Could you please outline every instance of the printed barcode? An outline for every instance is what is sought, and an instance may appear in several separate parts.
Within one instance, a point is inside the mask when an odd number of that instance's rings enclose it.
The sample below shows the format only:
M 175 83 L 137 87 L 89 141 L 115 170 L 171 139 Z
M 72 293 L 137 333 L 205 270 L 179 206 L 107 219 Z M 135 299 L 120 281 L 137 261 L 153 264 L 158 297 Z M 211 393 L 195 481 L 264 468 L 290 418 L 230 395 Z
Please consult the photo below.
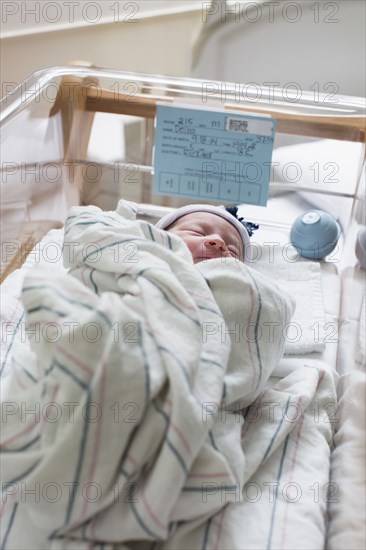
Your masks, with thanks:
M 248 133 L 248 121 L 246 120 L 232 118 L 228 118 L 227 123 L 227 130 L 231 131 Z

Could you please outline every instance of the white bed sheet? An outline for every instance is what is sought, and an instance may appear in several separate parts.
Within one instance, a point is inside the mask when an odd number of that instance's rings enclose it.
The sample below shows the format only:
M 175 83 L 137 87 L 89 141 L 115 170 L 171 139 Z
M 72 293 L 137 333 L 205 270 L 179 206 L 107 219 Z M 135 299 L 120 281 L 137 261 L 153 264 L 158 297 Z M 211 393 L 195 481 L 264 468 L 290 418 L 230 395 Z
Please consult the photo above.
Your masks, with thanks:
M 338 501 L 330 502 L 330 517 L 327 547 L 331 550 L 363 550 L 366 546 L 366 531 L 365 527 L 366 509 L 366 496 L 365 492 L 366 480 L 366 410 L 365 406 L 366 382 L 364 347 L 365 335 L 364 331 L 366 272 L 360 269 L 347 268 L 342 275 L 342 294 L 340 336 L 338 359 L 338 369 L 340 376 L 338 392 L 337 429 L 335 435 L 335 448 L 333 452 L 331 478 L 337 490 Z
M 323 362 L 336 370 L 336 363 L 339 338 L 339 320 L 341 283 L 338 272 L 339 260 L 338 253 L 330 257 L 327 262 L 309 262 L 300 257 L 290 243 L 288 228 L 276 228 L 263 226 L 251 237 L 261 250 L 261 260 L 253 263 L 252 267 L 271 277 L 276 265 L 288 266 L 289 271 L 293 265 L 299 266 L 304 265 L 304 269 L 310 263 L 320 267 L 323 304 L 324 308 L 324 315 L 323 332 L 325 347 L 324 352 L 315 352 L 303 355 L 299 357 L 284 355 L 275 370 L 274 376 L 282 377 L 288 374 L 299 365 L 303 364 L 304 360 L 309 361 Z M 289 207 L 289 199 L 281 198 L 275 201 L 283 208 Z M 315 339 L 319 338 L 321 327 L 311 326 Z M 281 209 L 279 209 L 279 217 L 281 214 Z

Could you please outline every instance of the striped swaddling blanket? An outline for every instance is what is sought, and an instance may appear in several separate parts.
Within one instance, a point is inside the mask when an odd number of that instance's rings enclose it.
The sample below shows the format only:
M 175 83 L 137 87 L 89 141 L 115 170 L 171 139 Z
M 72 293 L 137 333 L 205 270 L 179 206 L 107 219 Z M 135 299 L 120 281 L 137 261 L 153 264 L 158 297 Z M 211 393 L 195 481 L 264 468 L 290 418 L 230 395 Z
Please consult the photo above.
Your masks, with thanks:
M 134 207 L 122 201 L 116 212 L 103 212 L 95 207 L 73 207 L 65 225 L 64 262 L 70 273 L 56 272 L 52 277 L 41 267 L 33 268 L 24 281 L 23 298 L 33 354 L 17 357 L 29 374 L 27 381 L 14 378 L 11 400 L 7 398 L 1 436 L 1 462 L 3 487 L 1 544 L 5 548 L 89 548 L 91 543 L 126 543 L 127 547 L 137 541 L 168 541 L 181 525 L 205 528 L 211 517 L 228 503 L 238 501 L 236 487 L 244 482 L 245 456 L 240 441 L 243 418 L 240 411 L 258 397 L 283 352 L 282 326 L 289 322 L 294 309 L 292 301 L 265 277 L 235 259 L 213 260 L 194 265 L 188 250 L 180 238 L 135 219 Z

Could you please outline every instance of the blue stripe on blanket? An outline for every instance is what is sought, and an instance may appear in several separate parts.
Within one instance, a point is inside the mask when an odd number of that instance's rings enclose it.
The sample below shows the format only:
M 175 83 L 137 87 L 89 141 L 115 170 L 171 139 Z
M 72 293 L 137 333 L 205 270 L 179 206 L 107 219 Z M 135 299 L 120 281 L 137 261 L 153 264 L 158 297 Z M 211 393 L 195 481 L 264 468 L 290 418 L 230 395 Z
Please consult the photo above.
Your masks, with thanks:
M 132 512 L 133 512 L 138 523 L 147 534 L 155 539 L 159 541 L 162 540 L 162 537 L 158 535 L 149 529 L 143 521 L 134 505 L 134 504 L 131 500 L 131 506 Z
M 248 269 L 247 273 L 250 277 L 256 289 L 259 304 L 258 309 L 257 316 L 255 324 L 255 336 L 256 348 L 259 365 L 259 375 L 255 389 L 256 390 L 259 386 L 262 376 L 263 372 L 263 368 L 261 356 L 259 346 L 258 329 L 262 306 L 262 300 L 261 295 L 256 282 Z
M 163 295 L 166 301 L 169 303 L 183 315 L 190 320 L 195 324 L 200 327 L 200 321 L 189 315 L 185 312 L 176 304 L 171 300 L 163 289 L 155 282 L 150 279 L 144 275 L 145 272 L 150 270 L 154 268 L 147 268 L 136 274 L 137 276 L 141 276 L 143 277 L 159 290 Z
M 70 229 L 73 227 L 83 225 L 95 225 L 93 224 L 103 225 L 109 227 L 120 227 L 120 224 L 117 223 L 113 224 L 109 224 L 105 222 L 100 220 L 96 221 L 95 220 L 93 221 L 79 222 L 73 223 L 71 228 Z
M 89 420 L 86 415 L 83 415 L 84 421 L 81 439 L 79 449 L 79 454 L 75 473 L 73 482 L 72 491 L 72 495 L 68 503 L 65 520 L 65 525 L 67 525 L 70 521 L 74 504 L 75 488 L 79 485 L 79 481 L 81 476 L 82 467 L 86 450 L 87 437 L 89 428 Z M 89 389 L 87 391 L 87 401 L 85 406 L 87 411 L 88 406 L 91 402 L 91 393 Z
M 0 548 L 2 550 L 6 548 L 6 543 L 12 527 L 18 504 L 18 502 L 16 502 L 13 507 L 12 513 L 11 514 L 10 519 L 5 532 L 4 537 L 1 543 Z
M 113 228 L 117 228 L 120 226 L 116 223 L 117 224 L 110 224 L 100 221 L 88 221 L 84 222 L 79 222 L 75 223 L 75 221 L 71 226 L 65 227 L 64 234 L 64 238 L 72 231 L 75 226 L 89 225 L 93 225 L 98 224 Z
M 210 359 L 201 358 L 201 362 L 206 363 L 208 363 L 213 365 L 219 367 L 219 368 L 224 370 L 225 368 L 225 366 L 220 363 L 217 362 Z
M 207 548 L 208 538 L 209 532 L 213 518 L 211 516 L 206 523 L 206 527 L 204 531 L 204 535 L 202 543 L 201 550 L 206 550 Z
M 152 229 L 150 224 L 148 224 L 148 230 L 152 241 L 155 242 L 155 240 Z
M 162 415 L 166 423 L 165 430 L 164 428 L 164 433 L 162 439 L 164 440 L 166 439 L 166 435 L 170 424 L 170 418 L 166 412 L 157 404 L 156 399 L 152 400 L 152 403 L 158 413 Z
M 53 367 L 57 367 L 58 368 L 64 372 L 79 385 L 85 390 L 88 388 L 88 384 L 84 382 L 80 379 L 71 371 L 64 365 L 62 364 L 58 361 L 54 361 L 52 365 L 50 369 L 51 371 Z
M 138 340 L 140 349 L 141 349 L 141 353 L 143 358 L 143 365 L 145 373 L 145 402 L 144 404 L 146 409 L 146 407 L 150 399 L 150 369 L 148 360 L 145 348 L 143 342 L 143 332 L 141 329 L 139 332 L 140 339 Z
M 57 295 L 61 298 L 66 302 L 70 304 L 75 304 L 80 306 L 91 311 L 93 311 L 103 319 L 109 327 L 112 326 L 112 321 L 107 317 L 103 311 L 100 311 L 89 304 L 83 302 L 79 300 L 75 300 L 71 299 L 65 295 L 57 289 L 50 285 L 44 284 L 46 285 L 36 285 L 28 286 L 23 288 L 23 292 L 34 290 L 43 290 L 46 288 L 50 289 L 53 293 Z
M 164 434 L 164 438 L 169 447 L 175 455 L 180 463 L 185 473 L 188 473 L 188 469 L 184 462 L 184 461 L 180 454 L 176 448 L 168 438 L 166 438 L 166 434 L 168 430 L 170 423 L 170 419 L 166 412 L 156 403 L 156 400 L 153 400 L 153 404 L 157 412 L 162 415 L 166 422 L 166 426 Z
M 123 217 L 118 214 L 117 214 L 110 216 L 109 216 L 107 212 L 103 211 L 102 210 L 103 218 L 108 220 L 108 219 L 115 222 L 120 226 L 125 226 L 130 222 L 134 220 L 127 220 Z M 129 209 L 134 213 L 136 213 L 136 210 L 132 208 Z M 90 215 L 89 213 L 86 214 Z
M 306 368 L 311 368 L 316 370 L 319 376 L 320 376 L 320 372 L 321 372 L 319 368 L 317 366 L 313 365 L 309 365 L 305 363 L 302 365 Z
M 157 229 L 148 222 L 144 222 L 147 224 L 150 237 L 153 242 L 156 242 L 156 239 L 154 235 L 154 231 L 156 233 L 160 231 L 163 231 Z M 165 236 L 167 241 L 169 250 L 173 250 L 171 238 L 168 232 L 164 232 L 164 236 Z
M 284 413 L 282 414 L 281 421 L 280 421 L 267 449 L 262 459 L 261 464 L 265 461 L 279 432 L 282 425 L 284 421 L 284 419 L 287 413 L 288 408 L 291 398 L 291 396 L 289 396 L 287 401 L 286 404 Z
M 178 460 L 183 470 L 186 474 L 188 473 L 188 469 L 182 457 L 176 448 L 167 437 L 166 442 L 168 446 L 171 450 Z
M 102 246 L 98 244 L 98 251 L 101 251 L 108 248 L 111 248 L 119 244 L 131 242 L 136 243 L 134 242 L 139 241 L 146 242 L 146 240 L 142 238 L 134 236 L 129 238 L 117 241 L 111 242 L 107 244 Z M 82 258 L 83 262 L 84 262 L 91 256 L 95 255 L 96 251 L 94 249 L 93 251 Z
M 170 250 L 172 250 L 173 246 L 172 248 L 172 241 L 170 236 L 168 232 L 165 234 L 167 235 L 168 245 Z
M 124 218 L 119 216 L 117 218 L 113 216 L 109 216 L 106 212 L 102 211 L 95 213 L 91 213 L 88 211 L 84 211 L 79 214 L 75 215 L 69 215 L 65 223 L 65 227 L 69 225 L 69 220 L 75 219 L 86 218 L 90 218 L 94 221 L 90 222 L 96 224 L 98 223 L 102 223 L 100 219 L 101 218 L 117 223 L 117 227 L 126 225 Z M 73 221 L 72 226 L 76 225 Z M 95 216 L 99 216 L 98 218 Z
M 10 452 L 20 452 L 25 450 L 30 447 L 40 439 L 40 435 L 39 434 L 36 436 L 31 440 L 22 446 L 17 448 L 11 448 Z
M 83 525 L 81 531 L 81 537 L 83 541 L 87 541 L 87 536 L 88 538 L 87 531 L 88 527 L 91 525 L 92 519 L 93 518 L 89 518 Z
M 4 359 L 1 365 L 0 372 L 0 378 L 2 374 L 7 361 L 8 356 L 11 349 L 14 343 L 15 337 L 18 330 L 21 322 L 24 317 L 24 312 L 23 312 L 16 326 L 9 345 L 6 351 Z
M 20 368 L 27 376 L 33 383 L 37 383 L 38 381 L 24 366 L 20 364 L 21 363 L 14 358 L 13 357 L 13 362 L 14 366 L 18 364 Z
M 215 441 L 211 430 L 210 430 L 208 434 L 209 434 L 209 436 L 212 446 L 215 450 L 219 451 L 219 448 L 217 446 Z
M 92 268 L 89 273 L 89 278 L 95 292 L 98 296 L 99 294 L 98 288 L 93 278 L 93 273 L 96 271 L 95 268 Z
M 34 308 L 27 310 L 27 313 L 32 314 L 41 311 L 47 311 L 52 313 L 62 318 L 66 317 L 66 314 L 63 312 L 56 310 L 55 309 L 48 306 L 45 306 L 41 305 L 43 306 L 38 306 Z
M 268 537 L 267 550 L 271 550 L 272 546 L 272 538 L 274 525 L 274 521 L 278 499 L 279 482 L 281 478 L 283 466 L 289 440 L 290 434 L 288 434 L 285 440 L 284 446 L 281 458 L 280 463 L 279 469 L 276 481 L 276 487 L 275 494 L 274 503 L 271 516 L 270 528 Z
M 13 484 L 16 483 L 21 480 L 29 474 L 36 468 L 39 463 L 39 460 L 37 460 L 35 464 L 34 464 L 27 470 L 18 475 L 18 476 L 10 481 L 6 482 L 2 482 L 2 490 L 6 489 L 8 486 Z
M 57 295 L 65 301 L 69 303 L 79 305 L 88 309 L 95 309 L 90 306 L 90 305 L 79 300 L 75 300 L 71 299 L 56 288 L 53 286 L 49 284 L 44 284 L 40 285 L 34 285 L 24 286 L 22 292 L 26 292 L 34 290 L 41 290 L 41 291 L 47 288 L 51 290 L 52 292 L 53 293 Z
M 127 480 L 128 481 L 131 479 L 135 479 L 137 475 L 138 476 L 144 476 L 149 466 L 149 462 L 147 461 L 139 468 L 135 470 L 131 473 L 128 473 L 124 468 L 120 468 L 118 472 L 120 476 L 121 475 L 124 476 Z M 133 481 L 131 483 L 137 484 Z
M 225 382 L 225 380 L 223 386 L 222 401 L 226 400 L 225 399 L 227 394 L 227 386 Z
M 218 491 L 233 492 L 237 492 L 238 490 L 238 483 L 237 485 L 229 486 L 223 484 L 223 482 L 219 488 L 217 487 L 217 483 L 213 483 L 215 484 L 211 484 L 211 487 L 192 487 L 186 486 L 182 488 L 182 491 L 189 492 L 196 492 L 209 493 L 215 491 L 215 494 L 218 488 L 220 490 Z
M 184 375 L 186 379 L 190 391 L 192 391 L 191 381 L 183 363 L 180 361 L 178 357 L 169 350 L 166 348 L 160 345 L 158 345 L 158 350 L 164 352 L 168 354 L 176 361 Z
M 212 288 L 211 283 L 209 279 L 205 278 L 205 281 L 210 290 L 212 291 Z
M 93 541 L 92 548 L 94 549 L 98 547 L 96 542 L 94 533 L 92 531 L 92 524 L 95 518 L 91 517 L 83 523 L 80 527 L 81 533 L 81 538 L 80 536 L 81 541 L 88 543 L 86 546 L 90 547 L 90 542 L 92 538 Z M 105 544 L 106 543 L 102 543 L 101 544 L 104 548 Z M 112 546 L 108 545 L 108 549 Z M 88 532 L 89 529 L 89 534 Z
M 136 473 L 134 472 L 131 474 L 130 474 L 123 469 L 120 469 L 119 472 L 121 475 L 125 476 L 128 481 L 131 477 L 134 477 Z
M 204 306 L 198 305 L 197 307 L 202 311 L 206 311 L 211 313 L 215 315 L 220 317 L 221 320 L 225 320 L 224 319 L 221 313 L 217 310 L 212 309 Z

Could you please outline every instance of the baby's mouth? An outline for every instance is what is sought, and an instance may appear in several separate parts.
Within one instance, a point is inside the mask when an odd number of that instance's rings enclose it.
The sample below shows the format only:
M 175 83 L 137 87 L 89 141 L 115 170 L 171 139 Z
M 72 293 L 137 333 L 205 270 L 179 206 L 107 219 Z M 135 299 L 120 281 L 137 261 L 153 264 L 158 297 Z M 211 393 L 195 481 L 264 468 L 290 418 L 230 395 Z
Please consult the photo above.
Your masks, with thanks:
M 215 252 L 211 253 L 207 252 L 203 254 L 194 258 L 194 263 L 203 262 L 213 259 L 220 259 L 225 260 L 230 255 L 223 253 L 219 252 Z

